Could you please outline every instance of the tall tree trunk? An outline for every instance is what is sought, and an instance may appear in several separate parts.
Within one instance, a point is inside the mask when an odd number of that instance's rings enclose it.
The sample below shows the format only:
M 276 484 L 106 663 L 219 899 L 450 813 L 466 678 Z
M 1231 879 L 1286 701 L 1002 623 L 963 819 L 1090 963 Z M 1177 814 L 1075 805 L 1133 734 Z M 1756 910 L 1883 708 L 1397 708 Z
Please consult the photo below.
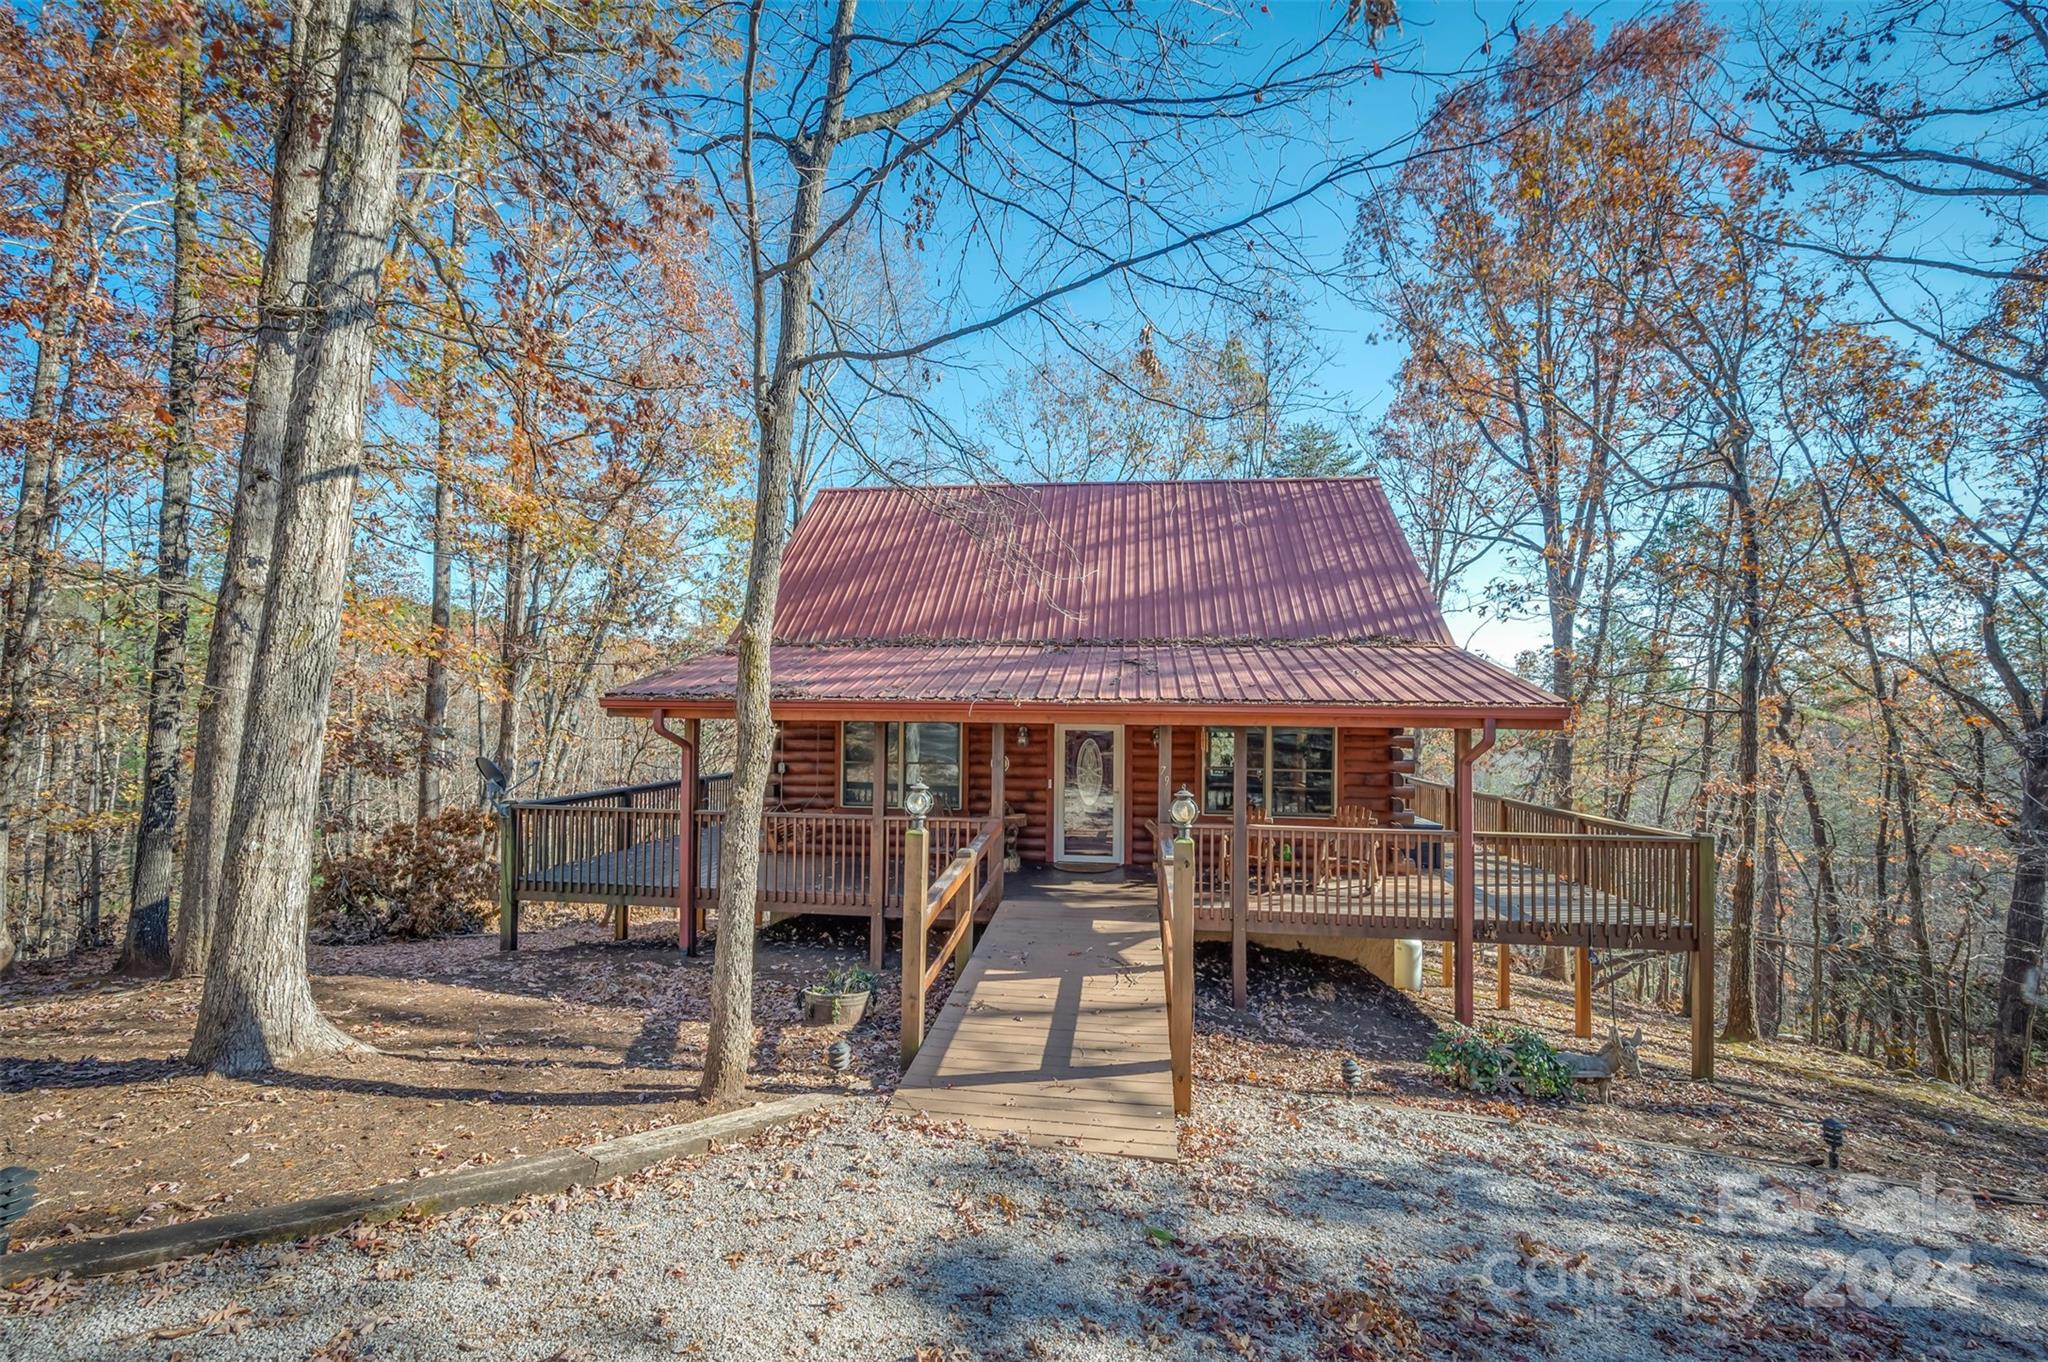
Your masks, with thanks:
M 759 434 L 754 523 L 746 591 L 736 632 L 736 747 L 719 862 L 720 909 L 702 1093 L 710 1101 L 731 1101 L 743 1091 L 753 1040 L 752 995 L 760 830 L 775 742 L 771 705 L 770 653 L 782 555 L 788 539 L 794 424 L 811 321 L 812 248 L 821 213 L 828 167 L 840 130 L 850 76 L 855 0 L 838 0 L 825 96 L 814 133 L 789 151 L 796 179 L 777 305 L 776 353 L 767 383 L 756 383 Z M 767 319 L 759 254 L 752 255 L 753 333 L 759 356 Z M 760 6 L 757 0 L 749 19 L 746 118 L 750 119 Z M 752 161 L 746 167 L 750 230 L 754 230 Z
M 1713 835 L 1711 786 L 1717 761 L 1719 708 L 1726 655 L 1726 629 L 1718 627 L 1727 602 L 1722 590 L 1726 557 L 1726 529 L 1715 545 L 1716 561 L 1709 582 L 1709 634 L 1700 728 L 1692 830 L 1695 836 Z M 1680 970 L 1681 1016 L 1693 1016 L 1693 970 Z M 1717 931 L 1718 900 L 1701 905 L 1710 942 Z M 1668 815 L 1669 779 L 1676 774 L 1676 761 L 1667 773 L 1666 799 L 1660 800 L 1659 823 Z M 1716 1000 L 1708 997 L 1703 1004 L 1711 1010 Z M 1719 840 L 1715 835 L 1715 851 L 1718 862 Z
M 1757 978 L 1758 1027 L 1765 1038 L 1777 1039 L 1783 1023 L 1786 964 L 1780 867 L 1782 800 L 1775 787 L 1782 779 L 1781 772 L 1776 772 L 1773 791 L 1765 798 L 1762 825 L 1761 868 L 1758 905 L 1763 937 Z
M 1925 855 L 1920 835 L 1917 806 L 1917 780 L 1907 761 L 1895 716 L 1886 706 L 1887 756 L 1897 764 L 1900 838 L 1905 856 L 1904 875 L 1908 924 L 1918 977 L 1916 991 L 1921 1017 L 1927 1029 L 1928 1045 L 1936 1076 L 1945 1082 L 1954 1080 L 1953 1060 L 1942 1003 L 1942 992 L 1930 934 L 1926 896 L 1924 865 Z
M 521 758 L 519 718 L 527 671 L 527 632 L 530 627 L 526 606 L 531 584 L 532 565 L 526 530 L 517 523 L 507 526 L 505 544 L 504 595 L 500 647 L 500 684 L 497 743 L 495 759 L 509 783 L 521 779 L 517 766 Z
M 2033 1030 L 2044 989 L 2043 970 L 2044 901 L 2048 899 L 2048 719 L 2039 718 L 2023 733 L 2020 766 L 2021 807 L 2013 839 L 2016 853 L 1998 992 L 1992 1063 L 1993 1082 L 2020 1083 L 2027 1077 Z
M 1815 854 L 1816 938 L 1813 949 L 1815 1040 L 1846 1050 L 1848 1042 L 1845 1013 L 1842 1007 L 1840 950 L 1842 933 L 1841 900 L 1834 861 L 1834 834 L 1824 815 L 1812 775 L 1789 730 L 1791 707 L 1788 702 L 1781 711 L 1776 733 L 1791 754 L 1790 765 L 1798 785 Z
M 197 456 L 196 426 L 200 315 L 198 249 L 199 114 L 196 108 L 201 35 L 195 18 L 180 39 L 178 121 L 173 162 L 172 268 L 167 403 L 172 425 L 162 463 L 155 599 L 155 633 L 149 691 L 141 805 L 131 872 L 130 917 L 119 970 L 130 975 L 163 975 L 171 966 L 171 898 L 177 873 L 176 842 L 189 618 L 189 515 L 191 472 Z
M 1916 993 L 1937 1077 L 1952 1082 L 1954 1065 L 1929 928 L 1922 848 L 1917 815 L 1917 779 L 1906 754 L 1903 729 L 1898 712 L 1898 685 L 1890 678 L 1871 619 L 1861 570 L 1850 550 L 1832 499 L 1823 483 L 1818 485 L 1821 504 L 1854 609 L 1852 631 L 1864 655 L 1885 738 L 1884 784 L 1886 796 L 1880 816 L 1877 864 L 1877 901 L 1886 903 L 1890 812 L 1895 800 L 1900 838 L 1905 857 L 1904 874 L 1908 924 L 1918 974 Z
M 1758 520 L 1749 480 L 1748 437 L 1745 432 L 1729 435 L 1728 450 L 1738 556 L 1738 585 L 1743 627 L 1739 674 L 1738 727 L 1736 750 L 1738 853 L 1731 891 L 1726 1016 L 1721 1038 L 1730 1041 L 1754 1041 L 1758 1036 L 1755 1006 L 1755 951 L 1754 928 L 1758 888 L 1758 854 L 1760 849 L 1761 709 L 1763 694 L 1765 617 L 1762 594 L 1761 549 Z
M 52 503 L 57 467 L 59 385 L 69 365 L 76 334 L 71 324 L 75 289 L 75 269 L 86 220 L 87 188 L 82 170 L 64 175 L 58 221 L 52 244 L 43 311 L 35 337 L 35 359 L 24 426 L 21 480 L 8 561 L 4 632 L 0 632 L 0 703 L 5 703 L 0 715 L 0 974 L 11 968 L 17 951 L 10 913 L 10 855 L 14 816 L 20 804 L 34 658 L 47 596 L 49 543 L 57 512 Z
M 350 13 L 311 259 L 310 312 L 292 392 L 276 549 L 264 604 L 205 987 L 191 1053 L 194 1061 L 231 1075 L 262 1071 L 293 1055 L 342 1047 L 350 1042 L 317 1010 L 306 973 L 306 917 L 325 723 L 334 677 L 378 317 L 381 277 L 394 220 L 400 137 L 412 63 L 414 15 L 412 0 L 359 0 Z
M 334 110 L 335 83 L 348 0 L 304 0 L 291 31 L 292 77 L 274 156 L 269 234 L 261 279 L 260 307 L 231 527 L 200 696 L 175 964 L 178 974 L 199 973 L 210 960 L 227 831 L 239 768 L 249 691 L 275 540 L 280 500 L 280 470 L 288 427 L 321 180 Z
M 444 799 L 444 770 L 448 762 L 448 655 L 452 645 L 452 543 L 454 514 L 453 463 L 453 346 L 444 342 L 440 355 L 435 417 L 434 490 L 431 537 L 430 641 L 427 661 L 418 782 L 417 816 L 421 821 L 440 814 Z M 451 244 L 459 240 L 459 229 L 450 226 Z

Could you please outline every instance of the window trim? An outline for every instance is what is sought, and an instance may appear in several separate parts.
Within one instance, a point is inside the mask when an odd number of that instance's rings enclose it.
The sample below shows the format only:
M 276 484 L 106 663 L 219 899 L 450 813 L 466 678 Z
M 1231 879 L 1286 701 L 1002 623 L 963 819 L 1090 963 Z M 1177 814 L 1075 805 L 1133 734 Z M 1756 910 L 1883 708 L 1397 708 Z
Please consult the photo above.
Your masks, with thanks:
M 1248 732 L 1263 733 L 1261 769 L 1256 772 L 1260 777 L 1259 797 L 1270 816 L 1291 821 L 1335 822 L 1343 808 L 1342 767 L 1341 757 L 1342 729 L 1334 725 L 1262 724 L 1245 726 Z M 1331 736 L 1331 759 L 1332 805 L 1329 813 L 1272 814 L 1274 755 L 1272 734 L 1275 729 L 1287 729 L 1305 732 L 1328 732 Z M 1210 737 L 1212 733 L 1229 734 L 1235 732 L 1235 725 L 1207 725 L 1201 729 L 1198 772 L 1203 789 L 1200 817 L 1227 820 L 1235 818 L 1232 810 L 1216 811 L 1208 807 L 1207 777 L 1209 769 Z M 1256 773 L 1248 770 L 1247 777 Z

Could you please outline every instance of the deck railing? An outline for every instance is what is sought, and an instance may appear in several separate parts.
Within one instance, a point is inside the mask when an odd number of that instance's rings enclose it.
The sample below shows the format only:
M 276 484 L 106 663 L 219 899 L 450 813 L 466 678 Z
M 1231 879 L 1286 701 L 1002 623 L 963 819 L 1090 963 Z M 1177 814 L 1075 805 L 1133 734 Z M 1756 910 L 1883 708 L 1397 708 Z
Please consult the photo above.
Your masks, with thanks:
M 1456 828 L 1449 793 L 1440 783 L 1416 781 L 1417 810 L 1444 828 L 1253 823 L 1238 848 L 1227 822 L 1195 825 L 1190 909 L 1198 928 L 1308 935 L 1447 937 L 1455 932 Z M 1496 796 L 1476 796 L 1474 806 L 1475 928 L 1481 940 L 1684 947 L 1695 933 L 1705 895 L 1699 842 L 1691 837 Z M 521 899 L 674 906 L 682 819 L 674 781 L 510 804 L 509 864 Z M 763 816 L 758 905 L 762 911 L 898 916 L 906 891 L 905 815 L 823 811 L 770 811 Z M 688 817 L 695 841 L 695 907 L 716 907 L 725 810 L 701 806 Z M 927 819 L 923 873 L 928 884 L 987 829 L 988 818 L 953 815 Z M 1233 912 L 1233 878 L 1241 854 L 1244 904 Z
M 676 879 L 675 848 L 681 821 L 679 783 L 669 780 L 507 804 L 509 831 L 505 850 L 514 869 L 513 884 L 520 895 L 574 902 L 672 901 Z
M 508 803 L 509 855 L 518 893 L 523 899 L 667 906 L 675 901 L 681 815 L 678 783 L 667 781 Z M 763 815 L 760 891 L 764 911 L 869 913 L 879 893 L 892 910 L 903 892 L 904 814 L 889 814 L 881 822 L 883 872 L 878 882 L 874 873 L 877 820 L 868 812 L 770 810 Z M 715 906 L 727 776 L 707 777 L 691 820 L 696 840 L 696 897 L 701 906 Z M 930 873 L 934 875 L 980 832 L 983 820 L 964 815 L 928 819 Z
M 1484 831 L 1474 833 L 1475 919 L 1480 938 L 1532 943 L 1585 940 L 1601 944 L 1682 942 L 1697 922 L 1701 894 L 1696 840 L 1679 834 L 1608 829 L 1595 833 Z M 1449 937 L 1456 923 L 1457 840 L 1454 829 L 1256 824 L 1245 832 L 1244 929 L 1272 934 Z M 1194 826 L 1193 910 L 1197 926 L 1206 931 L 1233 929 L 1234 834 L 1229 824 Z
M 873 904 L 877 885 L 873 875 L 876 819 L 868 812 L 805 811 L 795 812 L 770 811 L 763 814 L 760 898 L 765 911 L 868 912 Z M 694 817 L 697 833 L 696 897 L 705 906 L 715 906 L 718 895 L 718 855 L 727 814 L 723 810 L 699 810 Z M 959 815 L 927 818 L 928 875 L 934 875 L 976 836 L 985 821 Z M 908 817 L 890 814 L 882 820 L 883 872 L 879 890 L 890 910 L 900 902 L 904 886 L 904 851 Z M 673 892 L 673 869 L 668 884 Z
M 616 910 L 615 929 L 623 938 L 629 906 L 676 907 L 683 823 L 677 782 L 658 782 L 506 804 L 501 848 L 501 945 L 516 948 L 518 904 L 542 901 L 607 904 Z M 763 813 L 757 903 L 761 913 L 821 913 L 870 916 L 878 922 L 898 915 L 906 886 L 906 815 L 863 811 L 770 811 Z M 924 882 L 931 883 L 969 846 L 983 865 L 969 903 L 984 914 L 999 897 L 1005 828 L 1002 820 L 951 815 L 926 820 Z M 721 843 L 728 814 L 722 806 L 725 781 L 721 776 L 704 785 L 699 807 L 686 817 L 695 844 L 693 911 L 717 907 Z

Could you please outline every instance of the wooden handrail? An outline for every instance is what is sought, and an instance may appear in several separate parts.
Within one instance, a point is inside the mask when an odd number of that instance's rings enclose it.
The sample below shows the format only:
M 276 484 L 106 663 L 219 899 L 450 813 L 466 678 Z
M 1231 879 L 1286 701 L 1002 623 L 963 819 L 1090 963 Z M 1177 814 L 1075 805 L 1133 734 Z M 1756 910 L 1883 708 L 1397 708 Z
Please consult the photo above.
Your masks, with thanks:
M 507 808 L 550 808 L 591 806 L 609 800 L 654 793 L 678 792 L 678 780 L 668 779 L 559 795 L 506 801 Z M 705 787 L 707 795 L 714 784 L 722 786 L 731 779 L 730 772 L 699 777 L 699 784 Z
M 980 820 L 978 834 L 959 850 L 944 871 L 927 887 L 930 829 L 910 826 L 904 830 L 904 879 L 901 1026 L 901 1060 L 906 1069 L 923 1043 L 926 999 L 950 956 L 960 972 L 972 951 L 974 915 L 984 898 L 1000 890 L 999 860 L 1005 839 L 1005 820 L 994 816 Z M 955 921 L 935 956 L 928 957 L 928 933 L 937 916 L 951 906 Z M 982 873 L 983 862 L 991 862 L 990 873 Z M 987 893 L 976 889 L 986 883 Z
M 678 780 L 670 779 L 590 791 L 586 791 L 547 797 L 507 801 L 507 808 L 572 807 L 596 804 L 601 801 L 660 791 L 677 791 Z
M 1518 799 L 1508 796 L 1475 792 L 1475 801 L 1520 811 L 1539 817 L 1568 819 L 1580 825 L 1587 831 L 1602 835 L 1608 831 L 1624 835 L 1675 837 L 1689 839 L 1690 835 L 1650 825 L 1644 825 Z M 1407 783 L 1418 789 L 1427 789 L 1438 795 L 1447 797 L 1453 790 L 1447 783 L 1411 776 Z M 1474 831 L 1519 831 L 1511 828 L 1491 828 Z
M 981 877 L 978 871 L 990 848 L 1002 835 L 1001 823 L 990 819 L 990 824 L 971 842 L 957 852 L 953 861 L 929 891 L 923 921 L 927 929 L 950 904 L 954 909 L 954 924 L 921 978 L 922 989 L 928 992 L 936 982 L 950 955 L 962 969 L 971 950 L 971 935 L 978 895 L 973 887 Z M 967 889 L 964 904 L 954 902 Z

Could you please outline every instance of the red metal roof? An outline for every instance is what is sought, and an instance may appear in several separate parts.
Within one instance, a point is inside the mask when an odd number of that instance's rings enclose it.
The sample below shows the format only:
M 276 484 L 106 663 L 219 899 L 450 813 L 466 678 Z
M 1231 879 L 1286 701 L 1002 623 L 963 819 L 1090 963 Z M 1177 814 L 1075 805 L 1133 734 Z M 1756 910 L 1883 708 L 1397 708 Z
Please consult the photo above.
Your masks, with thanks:
M 1566 711 L 1556 697 L 1481 657 L 1441 644 L 1273 643 L 1206 645 L 776 645 L 771 654 L 772 693 L 779 709 L 812 704 L 913 704 L 939 718 L 967 708 L 997 718 L 1005 708 L 1074 705 L 1144 708 L 1245 707 L 1401 711 L 1405 722 L 1423 722 L 1429 712 L 1511 711 L 1531 726 L 1561 722 Z M 613 708 L 648 708 L 655 702 L 730 701 L 734 688 L 734 658 L 717 652 L 613 691 L 606 703 Z
M 785 556 L 774 637 L 784 643 L 920 641 L 1047 642 L 1249 641 L 1376 638 L 1449 643 L 1448 629 L 1376 478 L 1309 478 L 926 488 L 846 488 L 821 491 L 799 525 Z
M 785 556 L 770 667 L 776 708 L 784 714 L 896 709 L 942 719 L 1083 705 L 1104 716 L 1166 707 L 1186 716 L 1261 708 L 1412 724 L 1494 716 L 1527 728 L 1560 726 L 1569 712 L 1560 699 L 1498 666 L 1457 648 L 1376 479 L 1319 478 L 1222 481 L 824 490 L 814 499 Z M 621 712 L 731 713 L 735 660 L 720 651 L 609 692 L 604 707 Z

